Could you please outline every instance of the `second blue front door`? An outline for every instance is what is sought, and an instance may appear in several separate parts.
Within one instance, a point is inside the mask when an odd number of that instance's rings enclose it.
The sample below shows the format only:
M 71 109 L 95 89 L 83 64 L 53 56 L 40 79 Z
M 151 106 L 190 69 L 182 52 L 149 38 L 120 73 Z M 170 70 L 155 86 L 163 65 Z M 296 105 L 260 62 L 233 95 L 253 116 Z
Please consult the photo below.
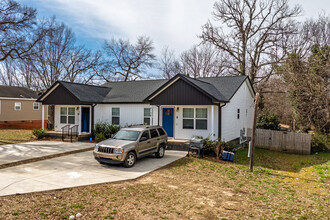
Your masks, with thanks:
M 82 107 L 81 124 L 81 132 L 89 132 L 90 116 L 90 108 L 88 107 Z
M 174 109 L 172 108 L 163 108 L 163 115 L 162 122 L 163 128 L 164 128 L 166 132 L 169 137 L 173 137 L 173 132 L 174 116 Z

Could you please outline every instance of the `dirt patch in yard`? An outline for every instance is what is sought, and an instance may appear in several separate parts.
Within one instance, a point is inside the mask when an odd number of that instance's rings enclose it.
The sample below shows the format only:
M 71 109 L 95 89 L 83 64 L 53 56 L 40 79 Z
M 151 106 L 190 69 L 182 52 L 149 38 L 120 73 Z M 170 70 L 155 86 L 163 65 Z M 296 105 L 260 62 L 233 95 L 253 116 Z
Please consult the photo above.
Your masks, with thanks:
M 7 144 L 19 143 L 24 142 L 35 140 L 35 138 L 32 133 L 32 130 L 16 129 L 0 129 L 0 145 Z
M 257 166 L 254 173 L 250 173 L 245 162 L 237 163 L 211 161 L 207 159 L 185 158 L 140 178 L 129 181 L 103 184 L 60 190 L 11 196 L 0 197 L 0 219 L 67 219 L 71 215 L 79 212 L 83 215 L 82 219 L 278 219 L 327 219 L 329 215 L 329 182 L 327 167 L 329 166 L 329 154 L 319 158 L 317 165 L 312 164 L 308 167 L 304 167 L 295 172 L 282 171 L 265 168 L 267 161 L 263 162 L 265 166 Z M 313 187 L 317 185 L 317 190 L 301 188 L 306 183 L 311 182 Z M 307 179 L 299 178 L 306 175 L 306 173 L 298 173 L 305 169 L 311 174 Z M 293 182 L 289 182 L 293 177 L 298 178 Z M 238 153 L 245 154 L 245 150 Z M 320 169 L 323 173 L 323 178 L 320 173 Z M 281 157 L 277 158 L 281 162 Z M 261 161 L 256 161 L 261 165 Z

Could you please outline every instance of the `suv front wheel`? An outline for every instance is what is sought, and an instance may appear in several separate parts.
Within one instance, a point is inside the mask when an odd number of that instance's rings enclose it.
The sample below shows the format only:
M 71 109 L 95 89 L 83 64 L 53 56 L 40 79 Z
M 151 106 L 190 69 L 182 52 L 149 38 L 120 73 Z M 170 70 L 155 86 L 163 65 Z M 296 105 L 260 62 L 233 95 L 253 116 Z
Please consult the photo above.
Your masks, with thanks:
M 165 149 L 164 145 L 160 145 L 158 150 L 156 154 L 155 153 L 156 158 L 163 158 L 165 153 Z
M 127 155 L 123 165 L 128 168 L 133 167 L 136 161 L 136 156 L 134 152 L 129 152 Z

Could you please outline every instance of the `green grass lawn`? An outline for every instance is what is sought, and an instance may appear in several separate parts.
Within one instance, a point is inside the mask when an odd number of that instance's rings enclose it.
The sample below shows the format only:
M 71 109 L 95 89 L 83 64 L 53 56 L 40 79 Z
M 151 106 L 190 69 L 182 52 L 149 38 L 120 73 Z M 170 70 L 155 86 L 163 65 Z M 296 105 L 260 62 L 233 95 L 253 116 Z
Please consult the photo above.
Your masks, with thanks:
M 34 137 L 32 134 L 32 130 L 13 129 L 0 129 L 0 145 L 4 144 L 8 144 L 24 142 L 32 140 Z
M 207 157 L 203 159 L 191 158 L 183 158 L 163 168 L 146 175 L 136 180 L 87 186 L 60 190 L 19 195 L 0 197 L 0 219 L 67 219 L 71 214 L 81 213 L 84 219 L 329 219 L 330 213 L 329 209 L 330 181 L 329 176 L 330 154 L 306 155 L 295 155 L 256 149 L 255 168 L 253 173 L 249 172 L 247 151 L 244 149 L 237 152 L 235 162 L 214 161 L 214 158 Z

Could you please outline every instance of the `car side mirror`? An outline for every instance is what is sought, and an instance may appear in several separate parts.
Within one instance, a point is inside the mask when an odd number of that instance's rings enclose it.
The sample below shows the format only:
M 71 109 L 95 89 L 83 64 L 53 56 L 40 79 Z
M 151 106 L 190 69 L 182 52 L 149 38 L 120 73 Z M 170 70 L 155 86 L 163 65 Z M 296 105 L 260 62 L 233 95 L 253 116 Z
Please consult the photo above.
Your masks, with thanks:
M 145 141 L 148 139 L 145 137 L 141 137 L 140 140 L 140 142 Z

